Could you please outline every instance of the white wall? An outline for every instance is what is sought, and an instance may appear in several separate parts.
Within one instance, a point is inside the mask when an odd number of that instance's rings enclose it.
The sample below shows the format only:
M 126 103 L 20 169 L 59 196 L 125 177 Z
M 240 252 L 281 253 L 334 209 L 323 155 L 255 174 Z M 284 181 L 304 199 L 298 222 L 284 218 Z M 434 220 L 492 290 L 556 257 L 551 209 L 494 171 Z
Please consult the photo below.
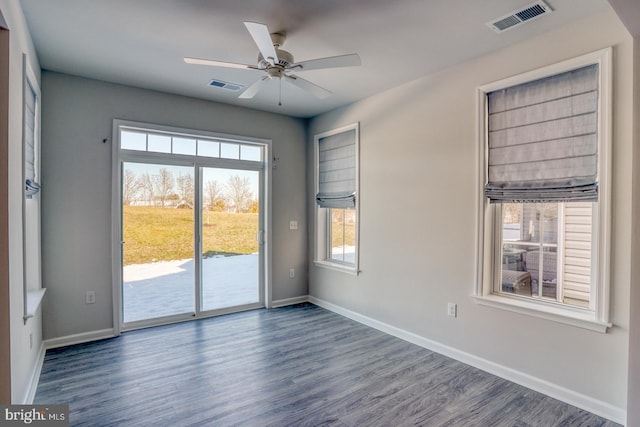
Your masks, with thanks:
M 308 138 L 308 194 L 313 195 L 313 134 L 360 121 L 360 231 L 360 260 L 362 273 L 358 277 L 311 265 L 309 291 L 313 297 L 453 349 L 453 353 L 470 355 L 472 359 L 512 369 L 512 377 L 554 390 L 595 411 L 623 421 L 626 404 L 629 310 L 632 143 L 632 40 L 613 12 L 608 12 L 416 81 L 313 119 Z M 476 239 L 477 153 L 476 87 L 487 83 L 613 45 L 614 49 L 614 146 L 613 171 L 612 312 L 614 327 L 605 335 L 549 321 L 478 305 L 473 302 Z M 310 213 L 310 248 L 314 248 L 312 223 L 313 201 L 310 195 L 307 205 Z M 458 318 L 447 317 L 447 302 L 458 303 Z
M 40 78 L 40 69 L 31 38 L 28 32 L 20 4 L 18 0 L 0 0 L 0 9 L 10 29 L 10 67 L 8 172 L 9 190 L 8 198 L 9 236 L 10 315 L 11 333 L 11 400 L 15 403 L 23 403 L 28 400 L 41 346 L 41 319 L 40 312 L 25 325 L 23 321 L 23 272 L 22 199 L 23 195 L 22 168 L 23 159 L 22 148 L 22 115 L 23 53 L 25 53 L 37 80 Z
M 273 155 L 279 159 L 273 175 L 273 300 L 279 300 L 307 295 L 306 266 L 306 236 L 303 231 L 306 226 L 305 121 L 288 117 L 91 80 L 50 72 L 42 72 L 43 121 L 42 128 L 43 162 L 43 281 L 48 290 L 43 310 L 44 337 L 49 340 L 113 328 L 114 324 L 112 312 L 111 215 L 111 141 L 113 118 L 268 139 L 272 140 Z M 96 304 L 83 304 L 86 290 L 96 291 Z M 299 220 L 302 230 L 289 231 L 288 226 L 291 219 Z M 289 268 L 296 268 L 296 279 L 289 279 Z

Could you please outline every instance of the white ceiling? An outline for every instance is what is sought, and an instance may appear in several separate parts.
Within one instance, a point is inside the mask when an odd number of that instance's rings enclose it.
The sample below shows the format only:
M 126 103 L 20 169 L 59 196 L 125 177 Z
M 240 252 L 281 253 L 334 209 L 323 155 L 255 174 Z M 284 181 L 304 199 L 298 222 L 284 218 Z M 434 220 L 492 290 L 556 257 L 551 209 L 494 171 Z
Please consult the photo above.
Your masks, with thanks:
M 494 33 L 485 23 L 529 4 L 534 0 L 177 0 L 21 0 L 42 69 L 300 117 L 310 117 L 421 77 L 455 64 L 564 25 L 609 8 L 608 0 L 546 0 L 555 12 L 500 34 Z M 282 106 L 278 106 L 278 83 L 275 79 L 253 99 L 237 99 L 238 93 L 206 86 L 214 78 L 247 86 L 262 76 L 261 71 L 217 68 L 184 64 L 183 57 L 189 56 L 252 64 L 256 64 L 257 48 L 244 25 L 244 20 L 265 23 L 272 32 L 287 32 L 287 39 L 282 48 L 292 53 L 297 61 L 358 52 L 363 66 L 302 72 L 298 75 L 334 92 L 328 99 L 320 100 L 296 87 L 282 84 Z

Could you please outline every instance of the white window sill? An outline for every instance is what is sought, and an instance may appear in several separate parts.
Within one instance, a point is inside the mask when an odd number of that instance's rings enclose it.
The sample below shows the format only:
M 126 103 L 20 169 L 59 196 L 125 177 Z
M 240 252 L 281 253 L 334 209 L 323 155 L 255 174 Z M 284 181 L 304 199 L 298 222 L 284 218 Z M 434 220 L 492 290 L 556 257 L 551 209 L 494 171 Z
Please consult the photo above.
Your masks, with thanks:
M 492 295 L 476 296 L 473 297 L 476 303 L 487 306 L 506 310 L 517 313 L 548 320 L 581 328 L 602 333 L 606 333 L 608 328 L 612 327 L 613 324 L 597 320 L 593 312 L 586 310 L 532 301 L 522 298 L 490 294 Z
M 314 265 L 319 267 L 328 269 L 342 272 L 354 275 L 358 275 L 358 272 L 355 266 L 337 263 L 326 261 L 314 261 Z
M 28 318 L 33 317 L 40 306 L 46 290 L 46 288 L 42 288 L 37 290 L 28 291 L 26 297 L 26 312 L 24 318 L 25 324 Z

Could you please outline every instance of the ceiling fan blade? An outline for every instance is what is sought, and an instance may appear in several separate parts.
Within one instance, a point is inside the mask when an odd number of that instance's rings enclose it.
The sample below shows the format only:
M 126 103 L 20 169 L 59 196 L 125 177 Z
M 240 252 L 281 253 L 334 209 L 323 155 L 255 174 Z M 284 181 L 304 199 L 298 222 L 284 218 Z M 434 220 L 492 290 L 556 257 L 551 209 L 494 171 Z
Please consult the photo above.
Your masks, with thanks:
M 244 64 L 222 61 L 213 60 L 196 58 L 185 57 L 183 62 L 190 64 L 212 66 L 231 68 L 242 69 L 252 69 L 259 70 L 259 68 L 255 66 Z
M 239 95 L 239 98 L 247 99 L 252 98 L 256 95 L 265 83 L 270 79 L 269 76 L 265 76 L 255 82 Z
M 311 93 L 317 97 L 321 99 L 326 98 L 332 94 L 332 92 L 317 85 L 309 81 L 295 75 L 291 74 L 289 75 L 284 75 L 290 83 L 302 89 Z
M 361 59 L 357 53 L 315 59 L 291 64 L 288 68 L 294 69 L 299 67 L 299 71 L 315 70 L 320 69 L 356 66 L 361 65 Z
M 252 37 L 264 59 L 270 62 L 272 65 L 278 62 L 276 51 L 268 29 L 266 25 L 260 23 L 250 22 L 244 22 L 245 25 Z

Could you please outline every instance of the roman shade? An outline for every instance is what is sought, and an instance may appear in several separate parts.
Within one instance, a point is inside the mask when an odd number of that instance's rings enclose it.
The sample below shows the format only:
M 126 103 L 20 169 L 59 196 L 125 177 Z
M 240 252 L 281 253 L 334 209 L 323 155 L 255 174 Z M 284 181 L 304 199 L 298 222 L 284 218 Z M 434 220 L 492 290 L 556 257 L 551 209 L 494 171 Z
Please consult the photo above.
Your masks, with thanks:
M 30 198 L 40 190 L 40 185 L 35 182 L 36 169 L 35 160 L 36 155 L 35 150 L 35 129 L 36 107 L 36 94 L 28 79 L 24 78 L 24 85 L 23 137 L 24 143 L 24 162 L 25 194 L 27 198 Z
M 324 208 L 354 208 L 356 203 L 356 129 L 351 129 L 343 132 L 320 138 L 318 142 L 318 154 L 319 158 L 318 165 L 318 191 L 316 198 L 317 205 Z
M 491 202 L 596 201 L 598 197 L 598 169 L 597 165 L 599 88 L 598 64 L 588 66 L 527 83 L 487 93 L 488 113 L 488 181 L 485 187 L 485 194 Z

